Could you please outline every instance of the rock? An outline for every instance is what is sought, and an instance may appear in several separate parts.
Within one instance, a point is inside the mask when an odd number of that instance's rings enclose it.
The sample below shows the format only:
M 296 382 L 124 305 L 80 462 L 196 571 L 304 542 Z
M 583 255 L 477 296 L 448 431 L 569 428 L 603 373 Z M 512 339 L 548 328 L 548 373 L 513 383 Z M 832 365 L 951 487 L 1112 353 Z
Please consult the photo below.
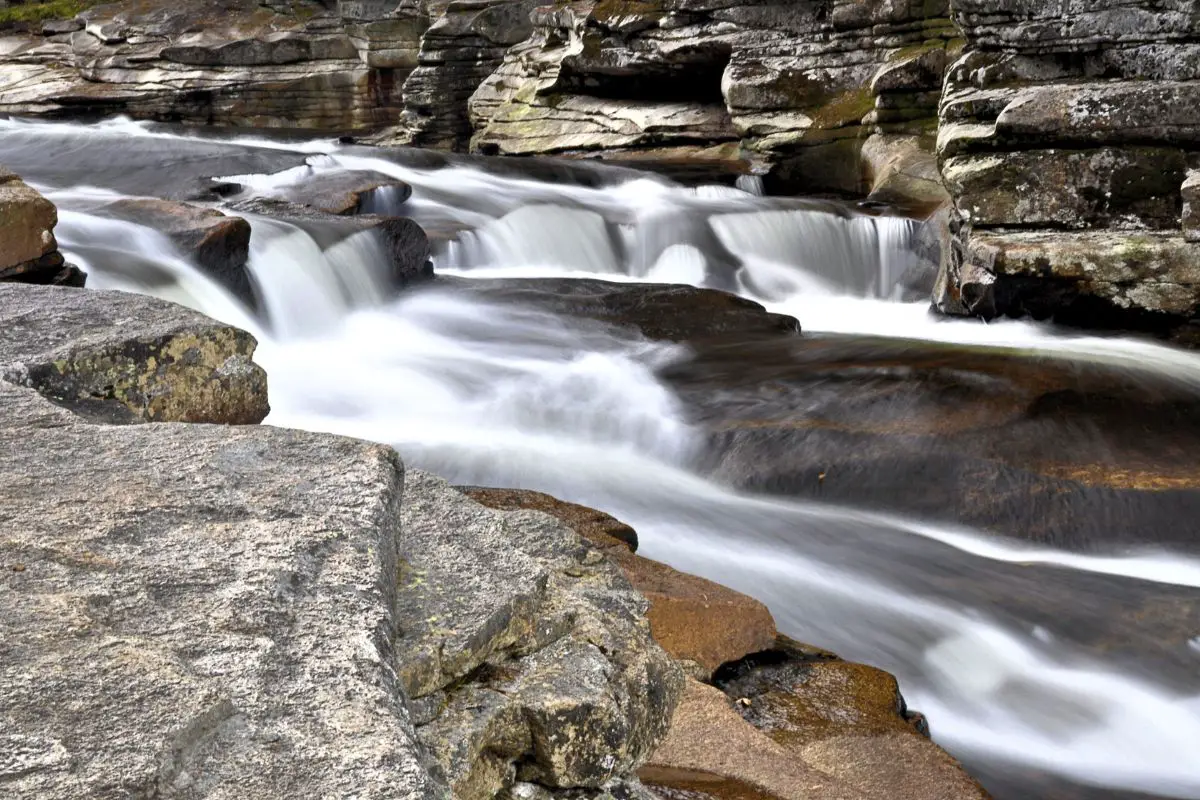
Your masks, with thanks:
M 411 697 L 441 696 L 440 711 L 418 731 L 441 765 L 457 796 L 493 796 L 517 779 L 552 788 L 600 788 L 636 769 L 665 734 L 683 682 L 678 668 L 651 640 L 644 616 L 645 602 L 605 558 L 553 517 L 534 511 L 501 512 L 481 506 L 433 476 L 410 472 L 403 518 L 405 537 L 397 603 L 408 623 L 396 643 L 400 681 Z
M 57 223 L 57 211 L 53 204 L 11 172 L 0 166 L 0 281 L 16 281 L 34 283 L 57 283 L 55 279 L 64 266 L 62 258 L 58 253 L 53 229 Z
M 859 139 L 867 133 L 929 133 L 935 125 L 940 73 L 952 35 L 944 2 L 926 3 L 918 10 L 905 3 L 889 3 L 881 9 L 851 1 L 832 4 L 767 2 L 753 4 L 654 2 L 622 3 L 588 1 L 534 10 L 532 34 L 508 51 L 499 67 L 478 87 L 469 102 L 473 150 L 502 154 L 556 153 L 621 158 L 677 153 L 698 141 L 709 147 L 738 144 L 743 154 L 715 156 L 700 150 L 685 157 L 720 165 L 735 172 L 771 172 L 774 186 L 810 191 L 862 191 Z
M 415 48 L 419 32 L 388 16 L 397 4 L 376 4 L 371 15 L 378 25 L 340 16 L 335 6 L 356 6 L 300 0 L 264 7 L 254 0 L 201 0 L 184 4 L 155 0 L 137 3 L 121 2 L 88 7 L 78 15 L 86 30 L 68 34 L 72 25 L 53 25 L 46 36 L 32 34 L 11 36 L 0 59 L 5 64 L 0 82 L 0 111 L 24 115 L 87 111 L 192 123 L 323 130 L 370 129 L 393 123 L 399 112 L 399 90 L 409 69 L 391 53 Z
M 608 514 L 588 507 L 560 500 L 548 494 L 527 490 L 517 490 L 480 487 L 457 487 L 468 497 L 487 507 L 502 510 L 530 509 L 544 512 L 560 520 L 593 546 L 607 553 L 616 552 L 635 552 L 638 545 L 637 535 L 633 528 Z
M 544 309 L 554 313 L 597 320 L 636 332 L 649 339 L 681 342 L 718 337 L 789 337 L 799 333 L 799 323 L 792 317 L 766 312 L 760 304 L 723 291 L 671 284 L 629 284 L 590 279 L 465 279 L 451 280 L 441 277 L 435 285 L 496 302 L 520 304 Z
M 1107 226 L 1118 227 L 1133 219 L 1139 227 L 1170 228 L 1178 227 L 1180 186 L 1186 170 L 1185 152 L 1177 148 L 1106 147 L 1087 150 L 1049 150 L 953 157 L 943 162 L 942 168 L 947 187 L 954 193 L 960 213 L 977 229 L 996 226 L 1013 226 L 1078 228 Z
M 370 212 L 377 196 L 384 195 L 390 204 L 397 205 L 404 203 L 412 194 L 412 188 L 403 182 L 382 174 L 365 171 L 347 171 L 322 176 L 318 179 L 295 185 L 284 190 L 284 198 L 291 202 L 311 207 L 331 214 L 348 215 Z
M 0 499 L 0 563 L 26 567 L 0 572 L 0 734 L 7 791 L 26 797 L 140 795 L 280 798 L 302 796 L 450 798 L 448 790 L 431 772 L 395 686 L 391 633 L 399 623 L 393 605 L 403 470 L 393 450 L 360 441 L 273 428 L 184 425 L 96 426 L 25 388 L 0 380 L 0 471 L 7 490 Z M 148 362 L 155 357 L 154 342 L 179 343 L 191 331 L 199 341 L 225 330 L 237 342 L 250 338 L 160 301 L 125 294 L 1 286 L 5 375 L 11 381 L 17 364 L 34 373 L 46 357 L 70 376 L 91 377 L 78 362 L 87 353 L 139 352 Z M 202 419 L 212 404 L 206 383 L 168 382 L 170 404 L 151 407 L 155 419 Z M 265 412 L 261 370 L 245 368 L 229 375 L 225 394 L 258 397 Z
M 126 220 L 145 226 L 166 235 L 187 258 L 251 309 L 258 308 L 256 290 L 247 267 L 252 226 L 242 218 L 228 215 L 216 210 L 166 200 L 146 199 L 120 199 L 96 209 L 98 214 Z
M 681 572 L 666 565 L 628 553 L 609 554 L 636 590 L 645 596 L 650 604 L 648 617 L 654 639 L 674 658 L 699 664 L 708 675 L 724 664 L 772 647 L 777 634 L 773 617 L 761 602 L 708 580 Z
M 329 213 L 313 207 L 274 199 L 241 200 L 228 205 L 229 210 L 245 215 L 259 215 L 285 221 L 303 228 L 325 249 L 353 235 L 365 232 L 376 238 L 390 262 L 389 278 L 394 289 L 398 289 L 432 277 L 432 264 L 429 259 L 429 241 L 420 226 L 409 218 L 361 214 L 346 216 Z
M 179 421 L 239 424 L 259 423 L 268 413 L 266 374 L 250 360 L 256 345 L 254 337 L 183 308 L 134 294 L 0 284 L 0 373 L 4 379 L 34 389 L 56 403 L 91 418 L 125 422 Z
M 966 256 L 967 262 L 995 277 L 988 296 L 981 301 L 1009 314 L 1027 313 L 1039 318 L 1053 317 L 1061 321 L 1088 324 L 1108 322 L 1111 326 L 1169 329 L 1179 317 L 1191 318 L 1200 306 L 1200 248 L 1173 234 L 1143 232 L 1132 234 L 1097 231 L 1076 233 L 1023 232 L 1007 234 L 979 233 L 972 238 Z
M 1179 521 L 1200 510 L 1200 479 L 1188 454 L 1200 444 L 1196 399 L 1186 386 L 1127 365 L 1081 364 L 1065 371 L 1060 360 L 958 346 L 894 341 L 869 337 L 805 337 L 729 345 L 694 343 L 695 357 L 664 367 L 659 373 L 677 395 L 688 419 L 709 432 L 708 468 L 716 481 L 746 490 L 850 507 L 867 508 L 953 524 L 1062 549 L 1089 552 L 1115 552 L 1159 546 L 1190 551 L 1197 547 L 1192 527 Z
M 757 600 L 702 578 L 677 571 L 666 565 L 634 555 L 637 539 L 633 529 L 607 514 L 535 492 L 497 489 L 470 488 L 465 493 L 486 506 L 504 509 L 527 508 L 545 511 L 558 518 L 606 554 L 620 569 L 631 585 L 649 601 L 648 617 L 653 638 L 674 659 L 698 664 L 706 676 L 724 664 L 773 646 L 777 636 L 774 620 L 765 606 Z
M 668 737 L 640 774 L 649 787 L 667 797 L 748 798 L 752 800 L 805 800 L 812 797 L 892 800 L 945 798 L 986 800 L 988 796 L 949 755 L 933 744 L 908 715 L 893 677 L 871 667 L 845 662 L 829 654 L 794 648 L 781 639 L 784 650 L 761 654 L 722 669 L 716 677 L 717 689 L 691 680 Z
M 1185 240 L 1193 243 L 1200 242 L 1200 170 L 1191 170 L 1181 188 L 1182 210 L 1182 221 Z
M 0 479 L 13 490 L 0 499 L 0 564 L 22 566 L 0 572 L 0 734 L 7 785 L 23 796 L 94 796 L 118 793 L 276 798 L 306 796 L 439 798 L 549 795 L 604 800 L 652 800 L 632 773 L 664 736 L 683 684 L 679 669 L 650 639 L 644 601 L 603 557 L 550 515 L 485 509 L 432 475 L 404 470 L 394 450 L 357 440 L 267 427 L 175 424 L 111 426 L 84 401 L 43 397 L 42 364 L 81 383 L 92 380 L 90 354 L 135 353 L 151 368 L 186 335 L 205 341 L 225 331 L 244 347 L 226 355 L 225 368 L 247 356 L 254 340 L 171 304 L 135 295 L 7 285 L 0 294 Z M 204 419 L 212 410 L 210 386 L 169 364 L 153 390 L 172 402 L 113 416 L 120 422 Z M 231 371 L 224 396 L 265 398 L 261 369 Z M 210 365 L 207 351 L 197 347 L 186 359 L 194 373 Z
M 861 151 L 862 162 L 869 170 L 870 190 L 867 199 L 898 208 L 901 212 L 918 217 L 928 217 L 950 203 L 950 196 L 943 183 L 931 142 L 919 137 L 874 134 L 863 143 Z
M 835 782 L 808 765 L 740 717 L 727 696 L 718 689 L 689 679 L 684 696 L 666 739 L 638 774 L 652 791 L 669 798 L 671 790 L 684 792 L 683 798 L 703 791 L 702 797 L 760 800 L 805 800 L 814 796 L 849 799 L 856 796 L 837 787 Z
M 810 767 L 832 777 L 861 797 L 932 799 L 937 798 L 988 798 L 987 793 L 964 771 L 959 763 L 929 740 L 923 718 L 908 711 L 894 677 L 873 667 L 786 650 L 752 656 L 741 663 L 724 668 L 714 681 L 734 702 L 734 709 L 753 726 L 797 756 Z
M 947 186 L 955 200 L 954 243 L 946 248 L 933 301 L 945 313 L 983 316 L 1035 314 L 1070 324 L 1147 330 L 1189 342 L 1197 308 L 1191 296 L 1189 268 L 1167 254 L 1187 252 L 1180 235 L 1189 152 L 1200 139 L 1199 86 L 1195 80 L 1200 57 L 1191 6 L 1133 5 L 1106 0 L 1084 6 L 1008 3 L 986 5 L 971 0 L 953 3 L 952 16 L 966 41 L 962 55 L 947 68 L 937 145 Z M 1043 232 L 1051 228 L 1085 231 L 1052 243 Z M 1042 262 L 1030 262 L 1035 247 Z M 1120 273 L 1119 286 L 1109 278 Z

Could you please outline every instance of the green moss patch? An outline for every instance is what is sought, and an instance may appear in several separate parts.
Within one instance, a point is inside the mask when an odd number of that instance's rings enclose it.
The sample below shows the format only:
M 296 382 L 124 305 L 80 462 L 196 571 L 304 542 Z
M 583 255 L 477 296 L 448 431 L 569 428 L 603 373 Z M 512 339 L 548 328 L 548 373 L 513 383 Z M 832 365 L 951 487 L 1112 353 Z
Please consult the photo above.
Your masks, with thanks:
M 47 0 L 43 2 L 29 2 L 4 9 L 0 9 L 0 27 L 22 23 L 35 23 L 51 20 L 70 19 L 90 7 L 98 4 L 100 0 Z

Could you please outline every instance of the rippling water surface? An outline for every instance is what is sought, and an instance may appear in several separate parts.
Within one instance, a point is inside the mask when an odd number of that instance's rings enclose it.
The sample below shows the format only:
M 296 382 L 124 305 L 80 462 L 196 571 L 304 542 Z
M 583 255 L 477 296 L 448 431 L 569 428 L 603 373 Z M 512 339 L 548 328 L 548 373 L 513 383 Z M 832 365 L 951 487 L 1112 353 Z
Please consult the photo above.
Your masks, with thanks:
M 323 246 L 296 225 L 254 217 L 251 263 L 266 315 L 255 316 L 201 274 L 155 231 L 94 213 L 115 196 L 174 195 L 219 177 L 266 197 L 341 170 L 373 170 L 413 185 L 411 200 L 377 194 L 372 210 L 410 215 L 434 234 L 437 271 L 465 277 L 600 277 L 608 280 L 688 283 L 732 290 L 799 319 L 807 333 L 941 342 L 1041 359 L 1066 369 L 1088 364 L 1200 393 L 1200 356 L 1143 341 L 1064 334 L 1032 323 L 977 324 L 933 319 L 919 293 L 921 230 L 915 222 L 801 200 L 762 197 L 730 187 L 689 188 L 630 171 L 488 168 L 485 162 L 434 163 L 419 154 L 378 152 L 334 143 L 208 138 L 117 120 L 89 126 L 0 121 L 0 160 L 46 192 L 60 208 L 59 241 L 69 258 L 89 271 L 89 287 L 151 292 L 255 331 L 271 384 L 272 424 L 341 433 L 394 444 L 408 461 L 465 483 L 534 488 L 607 510 L 637 527 L 645 554 L 753 594 L 769 604 L 784 632 L 896 673 L 911 704 L 928 714 L 936 740 L 966 761 L 998 797 L 1200 797 L 1200 560 L 1170 551 L 1060 552 L 975 531 L 858 508 L 741 493 L 713 480 L 702 467 L 705 436 L 661 372 L 690 357 L 683 346 L 646 342 L 599 324 L 437 289 L 389 297 L 379 243 L 364 234 Z M 1124 613 L 1145 608 L 1183 609 L 1172 624 L 1193 627 L 1190 642 L 1155 638 L 1155 617 L 1144 618 L 1146 644 L 1117 654 L 1104 640 Z

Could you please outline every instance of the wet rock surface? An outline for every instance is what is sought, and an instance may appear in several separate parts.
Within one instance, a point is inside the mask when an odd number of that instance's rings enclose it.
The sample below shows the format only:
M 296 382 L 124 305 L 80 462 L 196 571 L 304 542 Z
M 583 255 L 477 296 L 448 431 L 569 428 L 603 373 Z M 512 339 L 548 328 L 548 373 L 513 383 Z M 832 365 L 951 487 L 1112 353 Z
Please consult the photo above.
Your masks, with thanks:
M 662 373 L 679 391 L 695 420 L 709 429 L 713 475 L 740 488 L 912 514 L 1069 549 L 1102 551 L 1156 544 L 1195 550 L 1194 528 L 1180 521 L 1192 518 L 1200 495 L 1191 453 L 1198 436 L 1195 397 L 1189 386 L 1121 369 L 988 349 L 867 338 L 809 336 L 790 341 L 715 344 L 699 348 L 694 359 L 669 366 Z
M 723 336 L 746 337 L 793 337 L 800 331 L 799 323 L 792 317 L 768 312 L 759 304 L 727 292 L 676 284 L 619 283 L 593 279 L 556 278 L 548 279 L 470 279 L 439 277 L 432 287 L 504 304 L 517 304 L 567 316 L 596 320 L 638 333 L 648 339 L 681 342 L 718 338 Z
M 251 276 L 247 270 L 251 233 L 251 226 L 242 218 L 225 214 L 217 210 L 165 200 L 131 198 L 114 201 L 95 210 L 98 214 L 132 222 L 163 234 L 178 248 L 181 254 L 250 308 L 256 308 L 258 304 Z
M 432 265 L 429 259 L 429 241 L 423 229 L 412 220 L 404 217 L 363 214 L 346 215 L 331 213 L 319 207 L 270 198 L 233 201 L 227 208 L 234 213 L 260 216 L 278 220 L 301 227 L 310 234 L 320 247 L 327 249 L 353 236 L 368 236 L 379 249 L 379 255 L 388 262 L 388 281 L 395 290 L 431 278 L 433 274 Z M 315 200 L 319 203 L 325 202 L 325 195 L 319 194 Z M 305 197 L 311 194 L 298 189 L 297 194 Z

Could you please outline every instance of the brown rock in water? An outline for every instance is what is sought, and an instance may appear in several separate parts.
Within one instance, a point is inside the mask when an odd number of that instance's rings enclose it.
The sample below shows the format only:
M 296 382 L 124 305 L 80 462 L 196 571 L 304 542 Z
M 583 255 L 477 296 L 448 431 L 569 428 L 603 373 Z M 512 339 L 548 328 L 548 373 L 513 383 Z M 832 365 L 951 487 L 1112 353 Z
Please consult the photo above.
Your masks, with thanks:
M 203 271 L 249 307 L 257 308 L 256 296 L 246 266 L 249 256 L 251 226 L 244 219 L 215 210 L 173 201 L 154 199 L 121 199 L 101 207 L 97 213 L 143 225 L 164 234 L 191 260 Z
M 577 278 L 521 279 L 449 279 L 442 276 L 435 285 L 500 303 L 516 303 L 567 316 L 588 318 L 635 331 L 652 340 L 685 342 L 722 337 L 794 337 L 801 329 L 796 318 L 766 311 L 760 304 L 724 291 L 676 284 L 636 284 Z
M 777 635 L 774 620 L 765 605 L 750 597 L 705 579 L 678 571 L 664 564 L 635 555 L 637 540 L 633 529 L 608 514 L 533 491 L 471 487 L 462 490 L 478 502 L 489 507 L 507 510 L 523 508 L 544 511 L 566 523 L 576 532 L 603 550 L 620 568 L 633 587 L 649 601 L 648 619 L 654 639 L 674 658 L 699 664 L 706 676 L 722 665 L 773 646 Z
M 412 190 L 408 184 L 380 173 L 365 171 L 346 171 L 321 177 L 284 189 L 284 197 L 291 202 L 315 208 L 328 213 L 339 215 L 351 215 L 370 211 L 373 196 L 382 191 L 388 191 L 391 202 L 402 203 L 411 196 Z
M 26 184 L 15 174 L 0 165 L 0 281 L 46 285 L 83 287 L 87 275 L 73 265 L 67 264 L 58 249 L 53 230 L 58 220 L 56 207 L 36 190 Z
M 806 800 L 814 797 L 862 800 L 986 800 L 987 794 L 954 759 L 924 736 L 920 718 L 907 712 L 893 676 L 871 667 L 842 661 L 831 654 L 796 645 L 781 637 L 779 650 L 750 657 L 739 663 L 725 666 L 715 677 L 718 689 L 690 681 L 668 737 L 639 774 L 652 789 L 667 798 L 712 798 L 718 800 Z

